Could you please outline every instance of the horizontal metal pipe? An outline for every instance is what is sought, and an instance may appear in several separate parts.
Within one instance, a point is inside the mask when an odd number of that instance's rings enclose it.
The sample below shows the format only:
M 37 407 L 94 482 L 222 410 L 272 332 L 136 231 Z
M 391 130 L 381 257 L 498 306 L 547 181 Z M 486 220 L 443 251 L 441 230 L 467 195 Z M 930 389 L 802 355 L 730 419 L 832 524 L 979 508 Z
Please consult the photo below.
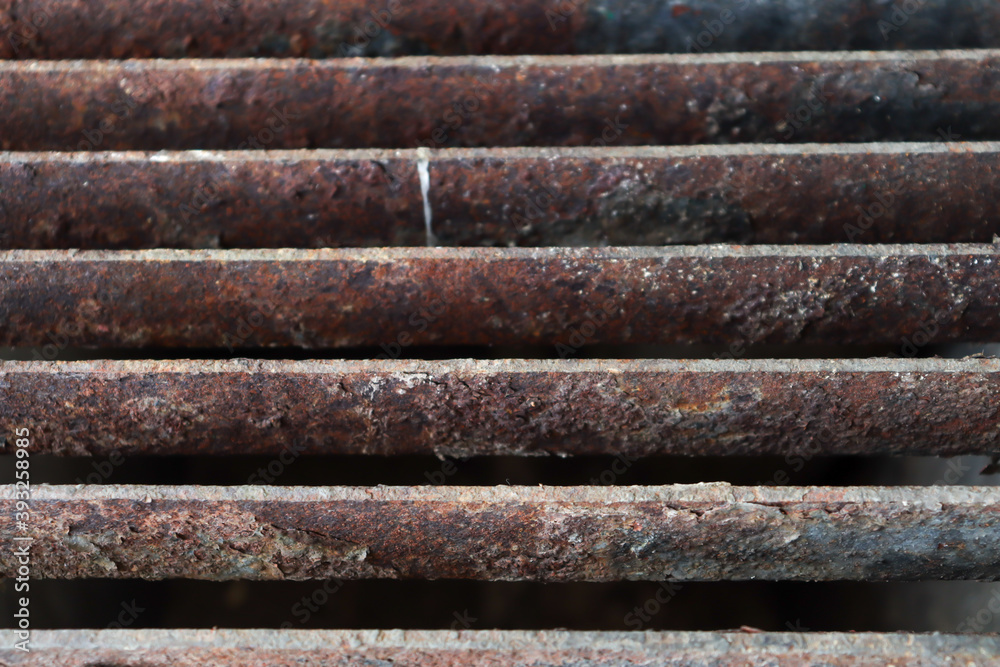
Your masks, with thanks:
M 389 60 L 344 59 L 321 61 L 274 60 L 86 61 L 0 62 L 0 148 L 11 150 L 245 149 L 494 146 L 590 146 L 668 144 L 925 140 L 940 141 L 1000 139 L 1000 96 L 994 83 L 1000 75 L 1000 51 L 981 51 L 595 56 L 408 58 Z
M 0 574 L 13 578 L 18 567 L 14 536 L 30 537 L 32 578 L 162 578 L 294 580 L 338 578 L 403 578 L 558 581 L 671 580 L 871 580 L 1000 579 L 999 488 L 987 487 L 732 487 L 726 483 L 686 486 L 634 487 L 337 487 L 33 486 L 27 527 L 8 521 L 0 525 Z M 5 485 L 0 510 L 6 516 L 14 516 L 16 490 Z
M 427 160 L 433 232 L 437 244 L 506 246 L 655 245 L 686 243 L 990 242 L 1000 229 L 1000 181 L 992 167 L 1000 158 L 1000 143 L 962 143 L 961 148 L 939 143 L 748 145 L 684 147 L 449 149 L 427 155 L 415 150 L 351 150 L 142 153 L 9 153 L 0 155 L 0 245 L 7 248 L 82 248 L 86 249 L 422 246 L 427 240 L 417 163 Z
M 892 664 L 901 667 L 946 667 L 952 665 L 987 665 L 1000 655 L 1000 639 L 991 635 L 762 632 L 634 632 L 357 630 L 213 630 L 38 630 L 31 632 L 30 653 L 21 652 L 6 644 L 0 650 L 0 661 L 20 667 L 90 667 L 97 664 L 108 667 L 201 667 L 208 664 L 224 667 L 340 667 L 371 663 L 391 664 L 397 667 L 452 667 L 456 665 L 531 667 L 586 665 L 597 667 L 638 667 L 653 664 L 671 667 L 735 667 L 750 664 L 765 664 L 780 667 L 809 667 L 819 664 L 835 667 L 873 667 Z
M 986 342 L 1000 340 L 1000 245 L 685 246 L 658 248 L 526 249 L 408 248 L 297 250 L 0 251 L 0 344 L 17 346 L 224 347 L 229 349 L 286 346 L 336 348 L 363 346 L 545 344 L 573 347 L 602 343 L 727 343 L 738 348 L 756 342 L 917 345 L 949 341 Z
M 1000 11 L 995 3 L 972 0 L 922 0 L 918 3 L 886 5 L 866 0 L 721 0 L 456 0 L 445 9 L 430 0 L 289 0 L 278 4 L 264 0 L 126 0 L 77 2 L 70 12 L 52 0 L 0 0 L 0 23 L 5 37 L 0 43 L 0 58 L 45 58 L 56 59 L 150 57 L 307 57 L 492 54 L 689 52 L 983 48 L 1000 46 Z
M 851 361 L 769 360 L 642 361 L 630 360 L 554 361 L 176 361 L 0 362 L 0 425 L 6 433 L 31 424 L 33 453 L 82 455 L 251 454 L 428 454 L 447 455 L 616 454 L 631 458 L 659 454 L 704 455 L 784 454 L 793 456 L 898 454 L 949 455 L 1000 452 L 1000 360 L 876 359 Z

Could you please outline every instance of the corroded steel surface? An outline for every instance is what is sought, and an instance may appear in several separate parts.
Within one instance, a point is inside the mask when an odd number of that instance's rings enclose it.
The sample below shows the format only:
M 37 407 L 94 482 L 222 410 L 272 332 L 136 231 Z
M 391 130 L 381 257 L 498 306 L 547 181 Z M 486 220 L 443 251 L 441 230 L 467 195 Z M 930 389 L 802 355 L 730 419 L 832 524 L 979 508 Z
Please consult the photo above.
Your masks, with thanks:
M 1000 331 L 1000 245 L 685 246 L 662 248 L 527 249 L 408 248 L 291 250 L 0 251 L 0 344 L 19 346 L 176 346 L 244 348 L 283 346 L 318 348 L 389 345 L 449 345 L 647 343 L 775 343 L 892 344 L 996 340 Z
M 1000 139 L 1000 51 L 981 51 L 678 55 L 412 58 L 389 60 L 341 59 L 322 61 L 272 60 L 86 61 L 0 62 L 0 148 L 11 150 L 58 150 L 413 147 L 552 145 L 557 146 L 731 143 L 773 140 L 801 142 Z
M 785 667 L 944 667 L 994 664 L 1000 657 L 1000 638 L 989 636 L 928 634 L 685 632 L 450 631 L 265 630 L 44 630 L 31 633 L 31 653 L 24 654 L 5 645 L 0 651 L 0 662 L 21 667 L 95 667 L 202 667 L 209 664 L 224 667 L 341 667 L 362 664 L 389 664 L 399 667 L 460 667 L 464 666 L 561 667 L 584 664 L 590 667 L 624 667 L 658 665 L 673 667 L 745 667 L 751 664 Z
M 160 578 L 299 580 L 332 578 L 404 578 L 559 581 L 672 580 L 871 580 L 1000 579 L 1000 529 L 1000 489 L 993 487 L 731 487 L 728 483 L 653 487 L 335 487 L 33 486 L 30 503 L 31 519 L 26 531 L 9 522 L 0 525 L 0 573 L 12 577 L 17 570 L 14 535 L 31 537 L 31 574 L 40 578 Z M 13 486 L 4 486 L 0 509 L 6 516 L 14 513 Z
M 326 247 L 426 245 L 426 232 L 414 152 L 377 151 L 332 151 L 276 152 L 244 151 L 219 155 L 202 151 L 161 154 L 50 153 L 0 155 L 0 245 L 21 248 L 139 248 Z
M 938 144 L 745 145 L 700 147 L 450 149 L 426 155 L 414 150 L 127 153 L 16 153 L 0 155 L 0 245 L 9 248 L 132 249 L 158 247 L 200 248 L 418 246 L 427 242 L 417 163 L 427 158 L 433 235 L 438 245 L 654 245 L 687 243 L 990 242 L 1000 229 L 1000 182 L 993 167 L 1000 158 L 1000 144 L 990 143 Z
M 703 51 L 774 51 L 841 49 L 976 48 L 1000 46 L 1000 10 L 995 2 L 975 0 L 923 0 L 911 3 L 879 3 L 868 0 L 721 0 L 459 0 L 443 5 L 427 0 L 288 0 L 278 3 L 261 0 L 85 0 L 72 3 L 72 12 L 52 0 L 1 0 L 0 5 L 0 58 L 249 57 L 307 57 L 489 54 L 698 52 Z
M 712 455 L 781 454 L 807 457 L 826 454 L 990 454 L 1000 450 L 1000 359 L 847 361 L 653 361 L 619 360 L 577 361 L 192 361 L 0 362 L 0 433 L 30 423 L 35 431 L 31 452 L 80 455 L 145 454 L 281 454 L 286 451 L 311 454 L 435 454 L 461 457 L 488 454 L 616 454 L 635 457 L 657 454 Z

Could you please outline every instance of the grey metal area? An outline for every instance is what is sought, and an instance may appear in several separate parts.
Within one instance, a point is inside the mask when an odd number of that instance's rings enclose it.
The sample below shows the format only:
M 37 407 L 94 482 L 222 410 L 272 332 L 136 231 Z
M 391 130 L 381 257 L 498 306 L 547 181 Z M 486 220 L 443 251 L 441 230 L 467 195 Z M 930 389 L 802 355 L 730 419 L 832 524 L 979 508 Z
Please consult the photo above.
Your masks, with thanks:
M 511 581 L 596 581 L 843 580 L 886 581 L 947 579 L 1000 581 L 1000 534 L 995 525 L 1000 508 L 1000 489 L 993 487 L 736 487 L 723 483 L 650 487 L 594 486 L 572 487 L 362 487 L 36 486 L 31 499 L 32 573 L 39 578 L 163 578 L 290 580 L 329 579 L 465 579 Z M 0 572 L 13 577 L 17 569 L 13 526 L 0 526 Z M 4 487 L 0 510 L 14 512 L 15 491 Z
M 11 667 L 138 667 L 201 667 L 208 664 L 224 667 L 343 667 L 364 664 L 416 667 L 492 666 L 501 664 L 516 667 L 633 667 L 659 665 L 670 667 L 731 667 L 766 664 L 775 667 L 911 667 L 986 667 L 1000 661 L 1000 640 L 994 636 L 931 634 L 699 632 L 421 631 L 184 630 L 113 630 L 91 631 L 34 631 L 29 654 L 4 646 L 0 651 L 0 662 Z

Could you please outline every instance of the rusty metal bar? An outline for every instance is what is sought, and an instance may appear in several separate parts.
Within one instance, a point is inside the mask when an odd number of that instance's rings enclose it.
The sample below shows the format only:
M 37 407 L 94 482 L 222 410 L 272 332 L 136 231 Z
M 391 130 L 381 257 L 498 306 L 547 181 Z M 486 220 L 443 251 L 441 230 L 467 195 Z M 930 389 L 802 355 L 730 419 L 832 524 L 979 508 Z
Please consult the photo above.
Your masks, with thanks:
M 434 235 L 440 245 L 656 245 L 686 243 L 991 242 L 1000 218 L 1000 183 L 992 166 L 1000 159 L 1000 143 L 963 143 L 960 150 L 943 143 L 897 143 L 821 145 L 741 145 L 701 147 L 450 149 L 426 155 L 414 150 L 186 152 L 170 153 L 9 153 L 0 155 L 0 244 L 8 248 L 132 249 L 158 247 L 200 248 L 418 246 L 427 242 L 417 163 L 427 159 Z
M 416 151 L 244 151 L 225 153 L 198 151 L 172 153 L 0 153 L 0 244 L 8 248 L 151 248 L 421 246 L 426 244 L 425 222 L 416 164 Z
M 0 148 L 7 150 L 59 150 L 412 147 L 551 145 L 559 146 L 728 143 L 769 141 L 817 142 L 895 140 L 1000 139 L 1000 96 L 994 83 L 1000 75 L 1000 51 L 977 51 L 605 56 L 405 58 L 390 61 L 354 59 L 303 62 L 292 60 L 67 61 L 0 62 Z
M 1000 12 L 995 2 L 971 0 L 928 0 L 906 5 L 879 5 L 863 0 L 721 0 L 465 0 L 449 3 L 447 12 L 430 0 L 298 0 L 275 3 L 264 0 L 130 0 L 76 2 L 71 12 L 51 0 L 3 0 L 0 4 L 0 58 L 46 58 L 307 57 L 496 54 L 587 53 L 680 53 L 687 52 L 983 48 L 1000 46 Z
M 670 580 L 1000 580 L 999 488 L 993 487 L 732 487 L 726 483 L 686 486 L 638 487 L 334 487 L 34 486 L 27 532 L 10 522 L 0 525 L 0 573 L 12 578 L 18 567 L 13 536 L 31 537 L 31 574 L 40 578 L 161 578 L 296 580 L 338 578 L 404 578 L 559 581 Z M 4 486 L 0 509 L 5 516 L 14 513 L 14 486 Z
M 806 457 L 835 454 L 991 454 L 1000 450 L 1000 359 L 876 359 L 847 361 L 814 360 L 676 361 L 599 360 L 577 361 L 180 361 L 0 362 L 0 431 L 30 423 L 37 434 L 32 443 L 32 453 L 83 455 L 246 454 L 429 454 L 446 455 L 617 454 L 631 459 L 656 454 L 709 455 L 781 454 Z
M 578 344 L 619 343 L 826 343 L 841 344 L 966 341 L 985 342 L 1000 340 L 1000 245 L 684 246 L 661 248 L 525 249 L 406 248 L 297 250 L 0 251 L 0 344 L 13 346 L 210 347 L 234 349 L 285 346 L 336 348 L 397 343 L 411 345 Z
M 201 667 L 208 664 L 224 667 L 289 667 L 306 663 L 311 667 L 341 667 L 362 664 L 389 664 L 399 667 L 451 667 L 455 665 L 533 667 L 584 665 L 595 667 L 638 667 L 653 664 L 671 667 L 733 667 L 759 663 L 781 667 L 878 667 L 891 664 L 900 667 L 942 667 L 992 664 L 1000 654 L 1000 639 L 992 635 L 763 632 L 626 632 L 367 630 L 43 630 L 31 632 L 31 653 L 20 652 L 6 645 L 0 649 L 0 660 L 17 667 L 92 667 L 99 664 L 105 667 Z

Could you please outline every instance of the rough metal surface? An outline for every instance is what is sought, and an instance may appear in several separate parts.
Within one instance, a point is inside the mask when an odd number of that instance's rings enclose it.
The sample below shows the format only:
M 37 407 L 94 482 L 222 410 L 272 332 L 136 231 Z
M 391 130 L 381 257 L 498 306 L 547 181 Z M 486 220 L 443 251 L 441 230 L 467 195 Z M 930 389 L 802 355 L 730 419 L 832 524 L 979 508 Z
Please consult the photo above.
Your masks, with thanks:
M 807 142 L 978 139 L 1000 139 L 1000 100 L 995 83 L 1000 75 L 1000 51 L 974 51 L 684 55 L 410 58 L 391 60 L 340 59 L 323 61 L 272 60 L 86 61 L 0 62 L 0 148 L 8 150 L 58 150 L 413 147 L 552 145 L 557 146 L 729 143 L 773 140 Z
M 433 236 L 438 245 L 524 245 L 528 246 L 655 245 L 687 243 L 990 242 L 1000 230 L 1000 184 L 994 166 L 1000 158 L 1000 144 L 988 142 L 951 145 L 938 142 L 822 145 L 746 145 L 699 147 L 448 149 L 427 155 L 415 150 L 352 150 L 143 153 L 11 153 L 0 156 L 0 245 L 9 248 L 131 249 L 161 247 L 199 248 L 421 246 L 428 242 L 417 165 L 427 159 Z
M 662 665 L 673 667 L 745 667 L 752 664 L 779 667 L 941 667 L 984 667 L 1000 660 L 1000 639 L 993 636 L 929 634 L 682 632 L 451 631 L 262 630 L 45 630 L 32 632 L 30 655 L 4 646 L 0 651 L 0 664 L 22 667 L 140 667 L 238 667 L 340 667 L 364 664 L 390 664 L 396 667 L 447 667 L 508 665 L 514 667 L 624 667 Z
M 416 151 L 246 151 L 218 154 L 201 151 L 150 154 L 140 153 L 13 153 L 0 156 L 0 244 L 9 248 L 156 248 L 419 246 L 426 245 L 425 221 L 416 165 Z
M 989 342 L 1000 335 L 1000 245 L 683 246 L 664 248 L 529 249 L 410 248 L 293 250 L 0 251 L 0 344 L 18 346 L 71 345 L 120 347 L 165 346 L 252 348 L 282 345 L 315 348 L 391 345 L 452 345 L 646 343 L 727 343 L 732 344 L 808 342 L 842 344 L 964 341 Z
M 9 522 L 0 526 L 0 573 L 12 577 L 17 570 L 14 535 L 30 536 L 33 578 L 161 578 L 297 580 L 338 578 L 401 578 L 559 581 L 672 580 L 1000 580 L 1000 529 L 1000 489 L 993 487 L 731 487 L 728 483 L 653 487 L 337 487 L 33 486 L 30 519 L 26 532 Z M 4 486 L 0 511 L 13 513 L 13 486 Z
M 710 455 L 782 454 L 800 456 L 831 454 L 990 454 L 1000 451 L 1000 359 L 849 361 L 514 361 L 192 361 L 0 362 L 0 433 L 30 423 L 36 433 L 31 452 L 78 455 L 145 454 L 280 454 L 287 449 L 309 454 L 445 454 L 459 457 L 488 454 L 618 454 L 633 457 L 661 454 Z
M 0 58 L 249 57 L 308 57 L 490 54 L 591 53 L 636 53 L 706 51 L 777 51 L 837 49 L 976 48 L 1000 46 L 1000 7 L 990 0 L 925 0 L 904 5 L 865 0 L 546 0 L 461 0 L 444 6 L 427 0 L 294 0 L 278 3 L 261 0 L 82 0 L 73 3 L 71 12 L 51 0 L 3 0 L 0 4 Z

